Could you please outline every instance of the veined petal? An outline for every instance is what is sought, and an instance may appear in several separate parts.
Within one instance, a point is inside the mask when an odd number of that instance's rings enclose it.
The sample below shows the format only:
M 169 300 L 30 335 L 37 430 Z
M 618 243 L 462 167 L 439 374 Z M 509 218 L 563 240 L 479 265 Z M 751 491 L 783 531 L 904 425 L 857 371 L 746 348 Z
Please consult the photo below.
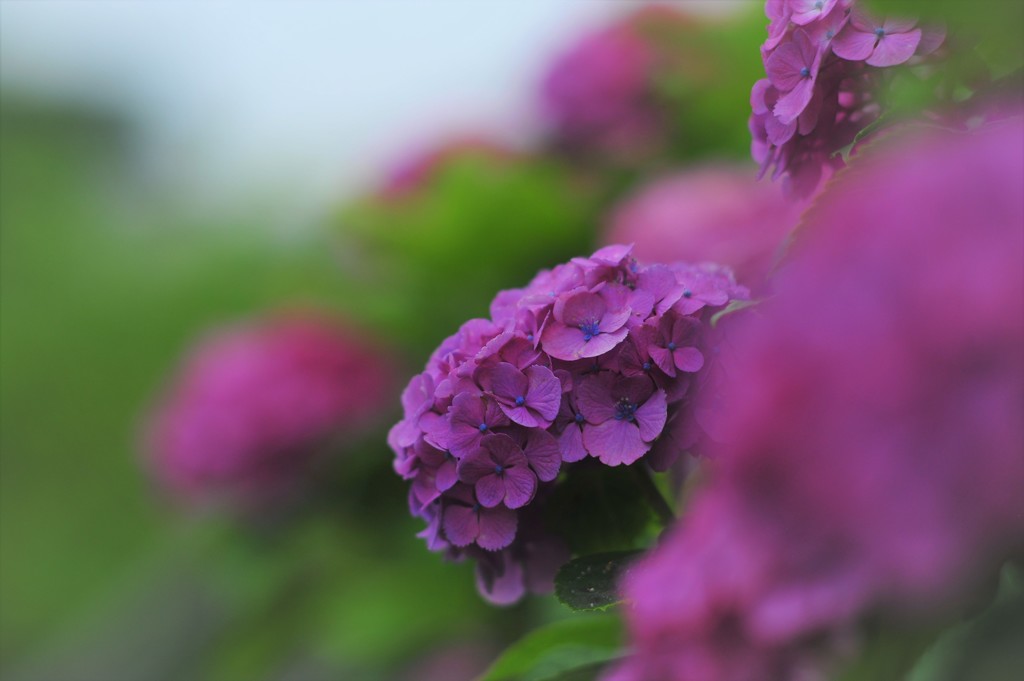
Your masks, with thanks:
M 590 453 L 598 458 L 603 463 L 610 466 L 627 465 L 639 459 L 650 447 L 642 441 L 639 428 L 631 422 L 624 420 L 610 419 L 603 423 L 596 425 L 587 424 L 583 430 L 583 442 Z
M 887 34 L 879 40 L 878 44 L 871 56 L 865 61 L 868 65 L 879 67 L 886 67 L 900 64 L 905 62 L 913 56 L 921 40 L 922 33 L 919 28 L 908 32 Z

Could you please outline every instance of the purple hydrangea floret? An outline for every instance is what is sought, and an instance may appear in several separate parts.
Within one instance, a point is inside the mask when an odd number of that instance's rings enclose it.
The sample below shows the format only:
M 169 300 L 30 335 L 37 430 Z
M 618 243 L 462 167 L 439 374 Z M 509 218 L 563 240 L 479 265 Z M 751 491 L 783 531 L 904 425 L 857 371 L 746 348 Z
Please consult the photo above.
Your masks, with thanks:
M 767 0 L 765 12 L 770 20 L 767 38 L 761 49 L 767 77 L 754 84 L 751 96 L 752 114 L 748 123 L 753 137 L 751 154 L 761 166 L 761 175 L 772 169 L 773 180 L 783 176 L 785 193 L 798 197 L 810 196 L 844 160 L 836 153 L 854 142 L 859 134 L 883 114 L 875 93 L 883 84 L 884 74 L 880 69 L 918 61 L 938 48 L 945 38 L 942 28 L 920 29 L 916 20 L 900 18 L 875 19 L 855 7 L 855 0 Z
M 750 297 L 728 269 L 712 264 L 641 265 L 632 256 L 632 246 L 615 245 L 538 274 L 526 288 L 499 292 L 491 306 L 492 319 L 471 319 L 433 353 L 424 371 L 412 379 L 403 396 L 404 418 L 389 433 L 397 473 L 410 482 L 410 509 L 428 524 L 421 534 L 430 549 L 477 560 L 477 582 L 485 597 L 496 603 L 510 603 L 529 591 L 549 590 L 555 570 L 568 555 L 564 542 L 544 529 L 542 508 L 564 467 L 589 458 L 611 467 L 643 462 L 664 471 L 684 450 L 675 446 L 652 453 L 660 438 L 676 443 L 697 427 L 689 406 L 711 362 L 717 340 L 709 319 L 732 301 Z

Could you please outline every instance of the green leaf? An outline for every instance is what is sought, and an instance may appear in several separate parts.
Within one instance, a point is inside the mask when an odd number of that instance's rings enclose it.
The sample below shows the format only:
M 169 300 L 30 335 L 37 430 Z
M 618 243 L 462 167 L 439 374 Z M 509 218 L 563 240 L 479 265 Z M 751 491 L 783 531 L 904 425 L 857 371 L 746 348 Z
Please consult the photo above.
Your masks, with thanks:
M 614 468 L 587 461 L 574 465 L 560 481 L 549 502 L 548 522 L 550 530 L 565 538 L 574 554 L 585 555 L 603 552 L 635 549 L 647 546 L 652 538 L 651 532 L 656 531 L 653 514 L 630 469 L 623 467 Z
M 606 615 L 581 617 L 557 622 L 535 630 L 508 648 L 478 681 L 580 681 L 593 678 L 603 665 L 621 654 L 621 622 L 617 617 Z
M 604 609 L 622 601 L 618 584 L 626 572 L 630 563 L 640 555 L 640 551 L 627 551 L 597 554 L 574 559 L 560 569 L 555 580 L 555 596 L 564 604 L 575 610 L 587 610 Z

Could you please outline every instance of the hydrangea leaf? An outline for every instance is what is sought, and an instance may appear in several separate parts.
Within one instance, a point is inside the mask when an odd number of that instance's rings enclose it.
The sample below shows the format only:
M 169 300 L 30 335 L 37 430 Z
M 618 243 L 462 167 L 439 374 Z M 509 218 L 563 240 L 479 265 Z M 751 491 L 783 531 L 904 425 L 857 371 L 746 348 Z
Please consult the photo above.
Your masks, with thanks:
M 653 524 L 654 516 L 630 470 L 621 467 L 615 469 L 587 461 L 574 465 L 551 496 L 548 517 L 551 529 L 564 537 L 573 553 L 579 555 L 634 549 L 647 545 L 648 531 Z
M 619 583 L 626 573 L 630 563 L 640 555 L 640 551 L 624 551 L 589 555 L 572 560 L 560 569 L 555 579 L 555 595 L 562 603 L 575 610 L 602 610 L 618 603 L 622 600 L 619 590 Z
M 479 681 L 579 681 L 594 678 L 606 662 L 621 656 L 621 621 L 616 616 L 592 615 L 556 622 L 535 630 L 508 648 L 482 677 Z

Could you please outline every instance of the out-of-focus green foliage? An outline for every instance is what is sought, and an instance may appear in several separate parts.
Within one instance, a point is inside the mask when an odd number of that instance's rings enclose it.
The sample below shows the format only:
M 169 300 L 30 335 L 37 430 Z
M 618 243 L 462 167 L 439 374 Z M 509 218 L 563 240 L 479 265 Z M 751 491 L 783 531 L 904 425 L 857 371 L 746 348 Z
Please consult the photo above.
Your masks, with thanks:
M 388 331 L 398 341 L 425 354 L 470 317 L 488 315 L 489 302 L 500 289 L 524 286 L 541 268 L 550 267 L 591 248 L 596 215 L 591 194 L 555 162 L 536 157 L 497 159 L 468 153 L 445 161 L 427 177 L 423 186 L 399 198 L 371 196 L 346 207 L 337 218 L 339 258 L 347 274 L 345 304 L 359 316 Z
M 577 611 L 603 610 L 622 601 L 619 586 L 628 569 L 628 565 L 641 554 L 637 551 L 592 554 L 572 560 L 560 569 L 555 579 L 555 593 L 560 602 Z

